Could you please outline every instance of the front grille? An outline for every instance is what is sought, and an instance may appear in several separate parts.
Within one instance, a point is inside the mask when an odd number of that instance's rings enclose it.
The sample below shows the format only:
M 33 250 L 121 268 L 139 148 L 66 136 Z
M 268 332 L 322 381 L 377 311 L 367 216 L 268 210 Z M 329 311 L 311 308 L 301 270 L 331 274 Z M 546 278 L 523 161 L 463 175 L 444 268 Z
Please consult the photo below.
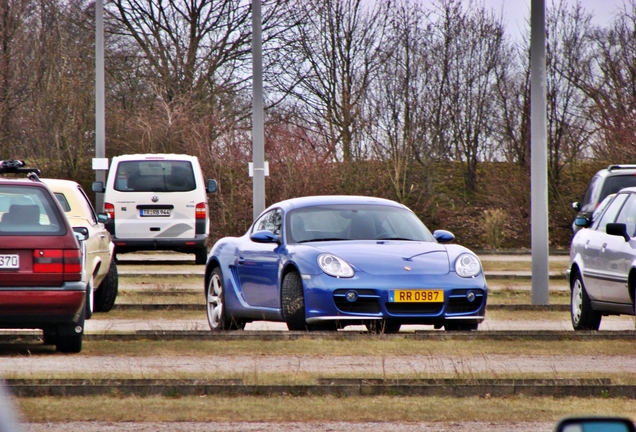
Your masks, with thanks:
M 418 314 L 435 315 L 439 314 L 442 310 L 444 305 L 443 303 L 390 303 L 386 303 L 387 311 L 392 314 Z
M 353 302 L 348 301 L 345 296 L 349 290 L 343 289 L 334 290 L 334 301 L 336 306 L 340 311 L 349 313 L 372 314 L 376 314 L 380 312 L 379 296 L 375 292 L 374 290 L 364 289 L 355 290 L 359 297 Z

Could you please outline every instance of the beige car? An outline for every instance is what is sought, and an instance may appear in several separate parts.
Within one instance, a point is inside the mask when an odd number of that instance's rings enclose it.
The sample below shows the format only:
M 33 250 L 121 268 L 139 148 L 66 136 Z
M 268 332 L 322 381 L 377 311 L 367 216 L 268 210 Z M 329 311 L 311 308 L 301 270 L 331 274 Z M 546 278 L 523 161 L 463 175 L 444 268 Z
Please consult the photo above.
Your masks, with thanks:
M 111 310 L 115 302 L 118 290 L 118 274 L 114 256 L 114 245 L 111 240 L 111 236 L 104 225 L 108 219 L 108 215 L 104 213 L 97 214 L 94 209 L 89 199 L 79 184 L 71 180 L 48 179 L 41 180 L 48 185 L 60 203 L 73 229 L 84 228 L 88 237 L 85 242 L 86 249 L 85 276 L 87 283 L 86 310 L 86 318 L 90 318 L 93 312 L 107 312 Z

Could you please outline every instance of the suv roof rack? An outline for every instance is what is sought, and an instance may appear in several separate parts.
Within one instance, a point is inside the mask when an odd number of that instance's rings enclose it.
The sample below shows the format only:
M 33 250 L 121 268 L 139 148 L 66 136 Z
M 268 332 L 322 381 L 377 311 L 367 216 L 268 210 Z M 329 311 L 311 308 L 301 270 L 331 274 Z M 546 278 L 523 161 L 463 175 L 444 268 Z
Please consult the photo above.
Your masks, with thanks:
M 636 164 L 623 164 L 621 165 L 617 164 L 615 165 L 609 165 L 608 170 L 609 171 L 621 169 L 636 169 Z
M 0 160 L 0 174 L 33 174 L 37 177 L 41 175 L 41 171 L 36 168 L 26 168 L 25 162 L 21 160 Z M 31 176 L 28 177 L 31 178 Z

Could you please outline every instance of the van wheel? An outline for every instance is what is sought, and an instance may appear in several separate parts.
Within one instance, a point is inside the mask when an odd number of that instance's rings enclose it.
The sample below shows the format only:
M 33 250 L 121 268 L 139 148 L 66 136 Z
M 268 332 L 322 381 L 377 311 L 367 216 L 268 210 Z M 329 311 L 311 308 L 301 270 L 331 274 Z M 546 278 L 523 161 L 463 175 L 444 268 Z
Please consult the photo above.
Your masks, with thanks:
M 114 260 L 111 260 L 110 268 L 108 273 L 97 289 L 94 293 L 94 312 L 107 312 L 111 310 L 114 305 L 118 292 L 118 273 L 116 264 Z
M 198 264 L 206 264 L 207 260 L 207 256 L 208 252 L 206 247 L 205 247 L 195 251 L 195 263 Z

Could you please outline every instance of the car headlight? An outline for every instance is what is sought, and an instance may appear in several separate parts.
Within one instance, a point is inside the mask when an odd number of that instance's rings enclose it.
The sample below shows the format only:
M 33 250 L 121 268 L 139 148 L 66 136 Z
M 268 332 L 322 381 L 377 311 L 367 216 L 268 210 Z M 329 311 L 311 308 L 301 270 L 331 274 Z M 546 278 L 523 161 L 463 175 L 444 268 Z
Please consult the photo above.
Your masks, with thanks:
M 479 260 L 475 255 L 467 253 L 463 253 L 456 259 L 455 264 L 455 270 L 457 274 L 461 277 L 473 277 L 479 274 L 481 270 L 481 266 Z
M 321 269 L 327 274 L 331 276 L 338 277 L 346 277 L 344 278 L 352 277 L 354 274 L 353 268 L 346 262 L 333 254 L 325 253 L 318 256 L 318 263 Z

